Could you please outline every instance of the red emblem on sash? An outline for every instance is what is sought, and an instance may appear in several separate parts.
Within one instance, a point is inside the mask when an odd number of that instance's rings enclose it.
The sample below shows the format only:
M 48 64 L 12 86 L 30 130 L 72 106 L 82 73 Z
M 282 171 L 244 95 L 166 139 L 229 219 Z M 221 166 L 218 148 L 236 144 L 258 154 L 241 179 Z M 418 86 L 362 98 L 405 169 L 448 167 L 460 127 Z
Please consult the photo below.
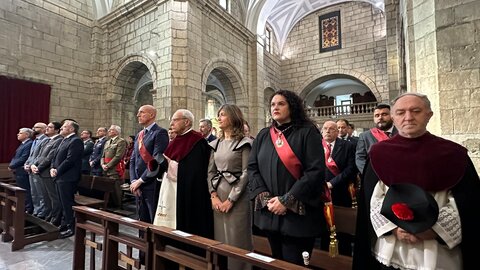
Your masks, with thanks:
M 270 129 L 270 135 L 274 146 L 280 159 L 292 176 L 297 180 L 301 178 L 302 174 L 302 164 L 296 156 L 284 136 L 282 132 L 276 128 L 272 126 Z
M 299 180 L 302 175 L 303 168 L 300 161 L 291 148 L 282 132 L 276 128 L 272 126 L 270 129 L 270 134 L 272 142 L 277 153 L 280 159 L 284 165 L 293 177 Z M 325 203 L 324 208 L 324 215 L 329 226 L 330 234 L 329 253 L 331 257 L 335 257 L 338 253 L 338 243 L 336 237 L 336 232 L 334 218 L 334 211 L 330 191 L 325 182 L 324 185 L 324 194 L 322 194 L 322 199 Z
M 327 169 L 335 176 L 336 176 L 340 174 L 340 170 L 335 162 L 332 157 L 332 151 L 330 143 L 327 143 L 323 138 L 322 140 L 322 144 L 324 148 L 325 157 L 325 161 Z

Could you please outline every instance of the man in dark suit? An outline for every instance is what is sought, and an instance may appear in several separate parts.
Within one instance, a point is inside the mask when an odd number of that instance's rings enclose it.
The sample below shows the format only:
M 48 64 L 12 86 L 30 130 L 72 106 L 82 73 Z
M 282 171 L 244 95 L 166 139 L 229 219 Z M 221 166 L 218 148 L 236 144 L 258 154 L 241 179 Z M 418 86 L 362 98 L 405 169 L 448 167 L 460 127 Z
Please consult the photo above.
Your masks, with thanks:
M 212 121 L 209 119 L 201 119 L 199 122 L 199 131 L 204 137 L 208 142 L 211 142 L 217 138 L 216 136 L 212 134 Z
M 332 200 L 334 205 L 349 207 L 352 207 L 352 199 L 349 190 L 349 185 L 355 181 L 357 172 L 355 164 L 355 150 L 353 144 L 345 140 L 339 139 L 338 136 L 339 132 L 336 123 L 332 121 L 326 121 L 322 128 L 322 134 L 323 138 L 322 143 L 324 147 L 326 166 L 327 167 L 325 180 L 332 193 Z
M 48 199 L 45 201 L 51 204 L 46 208 L 51 209 L 49 214 L 45 220 L 57 226 L 59 226 L 61 222 L 62 212 L 62 208 L 58 193 L 56 188 L 56 184 L 50 175 L 50 168 L 55 152 L 63 138 L 59 133 L 62 124 L 58 122 L 52 122 L 47 125 L 45 134 L 49 137 L 46 143 L 42 148 L 35 162 L 31 166 L 32 173 L 41 177 L 41 183 L 44 185 Z
M 356 146 L 358 141 L 358 137 L 355 137 L 349 134 L 350 125 L 351 125 L 349 121 L 346 119 L 340 119 L 336 122 L 338 129 L 338 138 L 351 142 L 354 146 L 355 148 Z
M 107 129 L 106 127 L 99 127 L 97 130 L 96 135 L 98 139 L 97 140 L 94 145 L 93 150 L 91 154 L 89 159 L 89 163 L 91 168 L 91 173 L 92 175 L 101 176 L 103 175 L 103 169 L 101 166 L 101 161 L 103 148 L 106 141 Z
M 93 133 L 89 130 L 83 130 L 81 133 L 80 137 L 82 140 L 84 144 L 84 149 L 82 159 L 82 171 L 81 169 L 82 174 L 86 174 L 86 175 L 90 174 L 91 168 L 89 163 L 89 159 L 93 151 L 94 144 L 91 138 L 92 134 Z
M 77 189 L 77 186 L 81 176 L 81 162 L 83 151 L 83 142 L 78 136 L 79 125 L 75 122 L 70 120 L 66 120 L 61 128 L 60 134 L 62 135 L 63 139 L 54 155 L 53 163 L 50 170 L 50 174 L 55 180 L 63 211 L 63 217 L 60 229 L 61 233 L 59 238 L 66 238 L 72 236 L 74 232 L 75 221 L 72 207 L 74 204 L 74 195 Z
M 339 206 L 350 207 L 352 206 L 352 195 L 348 187 L 356 182 L 357 170 L 355 164 L 355 149 L 353 144 L 347 140 L 343 140 L 338 137 L 339 131 L 336 123 L 332 121 L 326 121 L 322 128 L 322 143 L 324 148 L 326 168 L 325 173 L 325 178 L 328 187 L 331 191 L 332 203 Z M 353 240 L 350 236 L 344 234 L 338 233 L 337 237 L 339 241 L 339 254 L 351 256 L 352 252 L 351 244 Z M 322 245 L 324 248 L 328 247 L 329 238 L 327 234 L 322 236 Z
M 33 214 L 33 205 L 30 190 L 29 178 L 28 174 L 24 169 L 24 165 L 29 156 L 32 144 L 31 138 L 33 134 L 33 130 L 29 128 L 21 128 L 17 134 L 17 138 L 21 143 L 17 149 L 14 156 L 11 161 L 8 167 L 8 170 L 13 172 L 15 179 L 17 185 L 22 188 L 26 190 L 25 205 L 26 212 Z
M 393 121 L 390 112 L 390 106 L 387 104 L 381 104 L 376 105 L 374 112 L 374 119 L 375 127 L 371 129 L 360 134 L 357 144 L 356 150 L 355 161 L 357 167 L 360 173 L 363 174 L 363 172 L 371 146 L 376 143 L 387 139 L 397 134 L 397 129 L 393 125 Z
M 130 189 L 132 193 L 136 196 L 139 207 L 138 212 L 139 219 L 146 222 L 153 223 L 155 213 L 157 205 L 159 186 L 160 186 L 155 177 L 147 177 L 147 164 L 154 158 L 162 155 L 169 142 L 167 131 L 156 124 L 155 119 L 157 111 L 152 105 L 145 105 L 140 107 L 137 114 L 138 123 L 145 128 L 137 134 L 130 162 L 130 178 L 131 182 Z

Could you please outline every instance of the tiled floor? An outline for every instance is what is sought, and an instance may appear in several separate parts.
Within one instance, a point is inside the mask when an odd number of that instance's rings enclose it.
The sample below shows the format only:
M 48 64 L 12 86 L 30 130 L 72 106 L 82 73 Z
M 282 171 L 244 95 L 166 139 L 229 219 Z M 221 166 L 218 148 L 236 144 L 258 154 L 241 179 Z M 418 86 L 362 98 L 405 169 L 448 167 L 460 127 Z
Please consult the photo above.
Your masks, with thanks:
M 13 252 L 11 250 L 11 243 L 0 242 L 0 270 L 67 270 L 72 269 L 74 240 L 73 236 L 66 239 L 60 239 L 49 242 L 41 242 L 28 245 L 23 249 Z M 96 251 L 96 269 L 101 269 L 101 253 Z M 129 205 L 124 205 L 126 211 L 123 213 L 131 213 L 130 217 L 134 218 L 131 206 Z M 86 258 L 86 269 L 89 269 L 89 254 L 87 251 Z M 101 238 L 97 238 L 99 241 Z
M 58 269 L 64 270 L 72 268 L 73 254 L 73 237 L 65 239 L 60 239 L 53 241 L 36 243 L 28 245 L 23 249 L 13 252 L 11 250 L 11 243 L 6 243 L 0 242 L 0 269 L 3 270 L 37 270 Z

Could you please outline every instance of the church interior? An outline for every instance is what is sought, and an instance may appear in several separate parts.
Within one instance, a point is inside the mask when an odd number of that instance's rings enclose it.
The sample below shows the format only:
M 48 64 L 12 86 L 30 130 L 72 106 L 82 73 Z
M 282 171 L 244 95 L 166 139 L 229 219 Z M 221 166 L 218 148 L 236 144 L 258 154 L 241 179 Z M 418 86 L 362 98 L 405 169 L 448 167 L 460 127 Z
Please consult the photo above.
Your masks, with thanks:
M 137 123 L 136 114 L 140 105 L 151 104 L 157 109 L 157 123 L 167 129 L 172 115 L 178 109 L 189 109 L 197 119 L 215 118 L 218 108 L 225 103 L 235 104 L 241 108 L 254 134 L 270 124 L 269 111 L 269 98 L 276 90 L 285 89 L 293 91 L 303 98 L 307 114 L 318 123 L 331 119 L 345 118 L 355 125 L 356 135 L 372 127 L 372 112 L 377 103 L 387 103 L 404 92 L 426 93 L 431 101 L 434 115 L 429 124 L 429 132 L 459 143 L 467 148 L 476 168 L 480 172 L 480 121 L 474 120 L 480 113 L 480 0 L 436 1 L 432 0 L 96 0 L 0 0 L 0 110 L 2 130 L 0 163 L 8 163 L 17 146 L 15 134 L 20 127 L 31 125 L 37 121 L 50 122 L 67 118 L 76 120 L 82 129 L 96 130 L 100 126 L 120 125 L 123 136 L 136 134 L 141 128 Z M 72 242 L 57 240 L 47 244 L 33 245 L 23 250 L 20 257 L 12 256 L 6 243 L 0 243 L 0 269 L 50 269 L 54 266 L 71 267 Z M 54 250 L 63 250 L 61 254 L 51 256 Z

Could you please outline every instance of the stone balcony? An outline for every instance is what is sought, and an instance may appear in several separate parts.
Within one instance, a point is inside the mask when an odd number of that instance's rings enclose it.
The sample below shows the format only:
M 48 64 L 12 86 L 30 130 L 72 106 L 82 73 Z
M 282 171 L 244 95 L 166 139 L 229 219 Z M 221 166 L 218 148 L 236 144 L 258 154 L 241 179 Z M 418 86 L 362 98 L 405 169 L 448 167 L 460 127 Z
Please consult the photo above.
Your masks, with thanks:
M 313 120 L 320 124 L 328 120 L 346 119 L 355 125 L 356 128 L 367 129 L 373 126 L 373 114 L 375 107 L 379 102 L 368 102 L 366 103 L 357 103 L 353 104 L 332 106 L 318 107 L 310 107 L 306 109 L 307 115 Z

